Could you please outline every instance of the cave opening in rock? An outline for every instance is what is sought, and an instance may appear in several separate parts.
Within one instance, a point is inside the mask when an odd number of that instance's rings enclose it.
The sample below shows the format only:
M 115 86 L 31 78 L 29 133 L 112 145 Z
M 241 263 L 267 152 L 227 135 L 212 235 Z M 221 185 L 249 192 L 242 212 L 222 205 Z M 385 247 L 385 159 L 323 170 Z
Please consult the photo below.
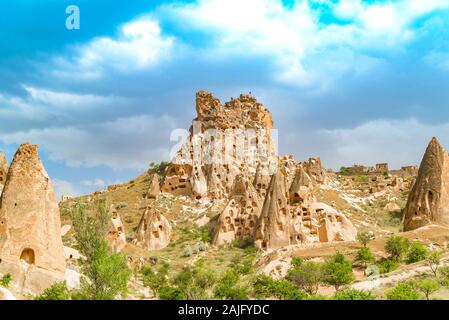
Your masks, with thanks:
M 20 257 L 20 260 L 24 261 L 29 264 L 34 264 L 35 262 L 35 255 L 34 250 L 30 248 L 27 248 L 23 250 Z

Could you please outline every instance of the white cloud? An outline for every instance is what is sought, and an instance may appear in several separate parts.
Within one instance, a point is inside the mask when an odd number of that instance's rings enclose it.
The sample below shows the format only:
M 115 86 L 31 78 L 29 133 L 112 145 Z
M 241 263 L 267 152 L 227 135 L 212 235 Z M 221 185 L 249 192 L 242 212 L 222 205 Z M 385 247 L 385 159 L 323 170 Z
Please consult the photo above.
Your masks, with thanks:
M 29 141 L 37 144 L 49 151 L 51 160 L 62 160 L 72 166 L 94 166 L 105 165 L 116 169 L 128 168 L 145 169 L 150 161 L 168 160 L 171 143 L 169 139 L 171 130 L 176 127 L 173 119 L 167 116 L 156 118 L 149 115 L 128 117 L 106 122 L 87 127 L 71 127 L 35 129 L 26 131 L 7 133 L 0 136 L 0 140 L 8 144 L 13 143 L 19 144 L 24 141 Z
M 60 56 L 53 58 L 57 68 L 53 72 L 55 76 L 91 79 L 95 79 L 101 77 L 106 69 L 110 68 L 124 72 L 152 67 L 157 64 L 160 60 L 165 59 L 170 55 L 175 44 L 175 38 L 163 35 L 160 27 L 157 21 L 147 17 L 143 17 L 124 24 L 120 27 L 118 36 L 114 38 L 110 37 L 98 37 L 85 44 L 71 49 L 74 51 L 74 59 L 67 59 Z
M 105 180 L 99 179 L 96 179 L 92 180 L 82 180 L 81 183 L 82 185 L 92 187 L 104 187 L 106 185 L 104 181 Z
M 76 186 L 72 183 L 68 181 L 56 178 L 52 180 L 53 185 L 55 189 L 55 192 L 59 200 L 63 196 L 61 195 L 77 196 L 81 194 L 81 193 Z

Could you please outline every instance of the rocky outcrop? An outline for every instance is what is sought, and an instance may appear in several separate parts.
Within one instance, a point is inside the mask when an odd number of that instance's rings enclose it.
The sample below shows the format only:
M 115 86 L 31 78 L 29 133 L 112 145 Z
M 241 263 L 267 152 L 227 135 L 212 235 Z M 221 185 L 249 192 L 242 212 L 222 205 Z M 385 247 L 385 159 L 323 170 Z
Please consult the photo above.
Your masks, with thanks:
M 118 212 L 111 205 L 111 210 L 112 215 L 111 220 L 111 229 L 108 234 L 109 245 L 114 252 L 120 252 L 126 245 L 126 235 L 124 227 L 120 216 Z
M 165 248 L 169 244 L 172 230 L 171 226 L 168 220 L 164 217 L 160 211 L 153 207 L 148 207 L 142 217 L 137 229 L 137 233 L 136 238 L 133 243 L 145 249 L 150 250 L 157 250 Z
M 34 293 L 39 293 L 56 282 L 63 280 L 66 267 L 63 245 L 61 235 L 60 213 L 54 190 L 51 181 L 38 156 L 38 149 L 36 145 L 22 144 L 16 153 L 9 169 L 0 202 L 0 274 L 12 274 L 13 286 L 20 291 L 28 291 Z
M 344 215 L 332 207 L 326 204 L 317 202 L 313 204 L 312 209 L 316 214 L 317 218 L 319 221 L 318 233 L 319 237 L 319 242 L 325 243 L 329 242 L 342 241 L 355 241 L 357 234 L 357 229 L 353 225 L 349 219 Z
M 238 241 L 240 243 L 253 242 L 254 238 L 255 229 L 259 219 L 262 207 L 262 201 L 253 185 L 241 175 L 236 177 L 233 190 L 229 201 L 219 218 L 214 235 L 213 244 L 220 245 L 234 241 Z
M 197 116 L 193 121 L 188 140 L 178 152 L 167 169 L 161 191 L 175 195 L 185 195 L 200 199 L 206 197 L 213 198 L 228 198 L 231 192 L 237 175 L 255 175 L 257 166 L 262 165 L 267 168 L 270 177 L 276 169 L 277 163 L 277 156 L 271 134 L 273 123 L 271 113 L 254 98 L 248 95 L 243 95 L 224 104 L 207 92 L 201 91 L 196 94 L 196 104 Z
M 428 146 L 421 163 L 416 181 L 409 195 L 408 201 L 404 211 L 404 230 L 408 231 L 416 229 L 432 223 L 435 223 L 449 226 L 449 154 L 445 151 L 436 138 L 433 138 Z
M 6 177 L 8 169 L 8 164 L 7 159 L 4 153 L 0 150 L 0 195 L 1 195 L 6 179 Z
M 157 173 L 153 173 L 150 178 L 150 186 L 147 193 L 147 198 L 150 199 L 155 199 L 160 194 L 159 177 Z

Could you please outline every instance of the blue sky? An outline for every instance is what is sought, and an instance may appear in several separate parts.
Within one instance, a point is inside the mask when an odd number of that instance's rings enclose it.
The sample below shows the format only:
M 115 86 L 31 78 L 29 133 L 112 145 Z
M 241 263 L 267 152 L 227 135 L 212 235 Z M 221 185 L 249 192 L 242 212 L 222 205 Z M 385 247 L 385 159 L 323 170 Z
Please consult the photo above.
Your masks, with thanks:
M 348 1 L 322 0 L 200 0 L 194 1 L 18 0 L 0 3 L 0 148 L 11 159 L 18 145 L 25 141 L 39 144 L 43 161 L 59 193 L 83 194 L 116 182 L 130 180 L 145 169 L 150 162 L 167 159 L 174 142 L 169 141 L 170 133 L 175 128 L 188 128 L 195 114 L 194 101 L 196 91 L 206 89 L 224 101 L 250 91 L 274 113 L 275 127 L 279 130 L 280 152 L 302 159 L 316 155 L 321 156 L 326 166 L 335 168 L 356 163 L 372 164 L 387 161 L 394 167 L 418 163 L 429 139 L 435 135 L 449 148 L 449 0 Z M 67 5 L 76 5 L 80 8 L 81 30 L 66 30 Z

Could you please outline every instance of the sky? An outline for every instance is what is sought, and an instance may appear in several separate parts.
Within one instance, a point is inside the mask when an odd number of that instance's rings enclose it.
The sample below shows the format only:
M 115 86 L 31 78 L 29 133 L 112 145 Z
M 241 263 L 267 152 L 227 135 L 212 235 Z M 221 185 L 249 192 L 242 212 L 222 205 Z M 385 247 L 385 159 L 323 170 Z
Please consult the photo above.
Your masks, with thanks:
M 272 112 L 279 137 L 279 153 L 293 155 L 299 160 L 319 155 L 326 167 L 336 169 L 344 165 L 389 162 L 392 168 L 419 163 L 428 142 L 435 135 L 449 149 L 449 0 L 398 0 L 394 1 L 330 0 L 206 0 L 175 1 L 125 0 L 17 0 L 0 2 L 0 147 L 11 161 L 18 146 L 25 141 L 39 145 L 41 158 L 59 194 L 79 195 L 103 188 L 107 185 L 131 180 L 146 169 L 150 163 L 168 159 L 170 150 L 177 143 L 170 140 L 170 133 L 177 128 L 188 129 L 195 114 L 195 92 L 206 89 L 224 102 L 249 91 Z M 66 8 L 71 5 L 79 7 L 80 29 L 68 29 Z

